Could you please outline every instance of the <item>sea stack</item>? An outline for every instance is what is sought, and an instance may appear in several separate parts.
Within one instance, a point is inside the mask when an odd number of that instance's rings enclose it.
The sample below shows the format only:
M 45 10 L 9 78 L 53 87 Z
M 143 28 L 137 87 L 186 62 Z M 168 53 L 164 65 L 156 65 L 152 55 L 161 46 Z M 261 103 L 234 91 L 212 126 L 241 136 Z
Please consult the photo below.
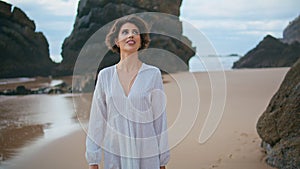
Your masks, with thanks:
M 61 75 L 64 74 L 72 74 L 75 62 L 82 48 L 86 42 L 95 32 L 108 23 L 123 16 L 143 12 L 159 12 L 173 15 L 178 17 L 180 14 L 180 8 L 182 0 L 149 1 L 129 0 L 108 1 L 104 0 L 80 0 L 78 5 L 77 14 L 73 30 L 69 37 L 66 38 L 62 46 L 62 53 L 63 60 L 60 66 L 57 68 L 56 73 Z M 176 34 L 180 35 L 180 40 L 165 36 L 159 35 L 151 35 L 151 39 L 150 48 L 157 48 L 168 51 L 179 57 L 187 66 L 188 64 L 188 60 L 195 54 L 195 50 L 188 39 L 182 35 L 182 24 L 178 19 L 174 25 L 177 27 L 170 31 L 176 31 Z M 109 51 L 105 56 L 99 67 L 99 69 L 115 64 L 120 58 Z M 172 72 L 184 70 L 188 70 L 188 66 L 182 68 L 182 67 L 173 64 L 171 59 L 167 64 L 165 60 L 165 65 L 169 72 Z M 157 19 L 157 23 L 152 23 L 151 27 L 156 24 L 163 24 L 167 21 Z

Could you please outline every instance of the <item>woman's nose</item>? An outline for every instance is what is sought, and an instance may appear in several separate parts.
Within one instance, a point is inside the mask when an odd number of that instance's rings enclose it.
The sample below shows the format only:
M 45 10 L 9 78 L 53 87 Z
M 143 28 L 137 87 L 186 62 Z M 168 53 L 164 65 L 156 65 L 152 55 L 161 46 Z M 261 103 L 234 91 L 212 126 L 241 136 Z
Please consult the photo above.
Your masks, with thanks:
M 133 33 L 129 33 L 128 36 L 128 38 L 133 38 Z

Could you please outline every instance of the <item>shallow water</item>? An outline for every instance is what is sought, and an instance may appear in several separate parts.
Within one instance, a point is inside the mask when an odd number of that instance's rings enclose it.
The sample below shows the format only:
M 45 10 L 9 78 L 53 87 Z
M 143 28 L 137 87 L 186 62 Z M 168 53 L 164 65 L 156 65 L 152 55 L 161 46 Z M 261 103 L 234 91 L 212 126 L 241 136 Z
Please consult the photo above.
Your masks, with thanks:
M 189 71 L 192 72 L 201 72 L 214 71 L 218 71 L 231 70 L 234 63 L 235 62 L 241 58 L 241 56 L 211 56 L 199 57 L 195 56 L 191 58 L 189 62 Z
M 37 80 L 34 78 L 20 77 L 22 78 L 14 78 L 0 79 L 0 85 L 4 85 L 16 83 L 23 83 Z
M 0 96 L 0 167 L 3 162 L 15 157 L 22 152 L 22 148 L 30 146 L 37 143 L 41 144 L 66 135 L 79 128 L 77 116 L 74 110 L 72 94 L 65 94 L 63 95 L 37 95 L 15 96 Z

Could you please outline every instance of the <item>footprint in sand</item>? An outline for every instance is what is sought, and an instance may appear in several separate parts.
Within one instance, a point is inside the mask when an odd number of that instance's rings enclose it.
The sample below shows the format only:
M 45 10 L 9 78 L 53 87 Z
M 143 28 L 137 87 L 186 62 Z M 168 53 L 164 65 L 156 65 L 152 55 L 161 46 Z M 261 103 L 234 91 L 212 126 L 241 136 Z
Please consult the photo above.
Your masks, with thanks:
M 241 133 L 239 138 L 237 139 L 240 141 L 244 141 L 243 144 L 247 144 L 249 140 L 248 139 L 249 135 L 246 133 Z
M 222 160 L 222 158 L 219 158 L 217 162 L 219 164 L 221 164 Z
M 213 165 L 210 167 L 210 169 L 214 168 L 218 168 L 218 165 Z
M 248 137 L 248 134 L 246 133 L 241 133 L 240 136 L 247 137 Z

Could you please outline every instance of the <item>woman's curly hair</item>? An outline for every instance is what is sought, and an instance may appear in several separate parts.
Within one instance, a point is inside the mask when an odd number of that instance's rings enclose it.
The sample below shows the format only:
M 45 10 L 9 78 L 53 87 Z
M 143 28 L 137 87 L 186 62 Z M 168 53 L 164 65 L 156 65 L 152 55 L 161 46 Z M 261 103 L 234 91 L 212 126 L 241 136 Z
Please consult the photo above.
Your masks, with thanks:
M 120 53 L 120 48 L 116 45 L 115 41 L 117 38 L 120 30 L 122 26 L 126 23 L 131 23 L 135 25 L 139 29 L 141 40 L 141 47 L 138 49 L 141 50 L 146 48 L 149 46 L 150 40 L 148 25 L 146 24 L 144 20 L 137 16 L 131 15 L 129 16 L 127 16 L 117 19 L 111 28 L 109 32 L 106 37 L 106 44 L 109 49 L 116 53 Z

